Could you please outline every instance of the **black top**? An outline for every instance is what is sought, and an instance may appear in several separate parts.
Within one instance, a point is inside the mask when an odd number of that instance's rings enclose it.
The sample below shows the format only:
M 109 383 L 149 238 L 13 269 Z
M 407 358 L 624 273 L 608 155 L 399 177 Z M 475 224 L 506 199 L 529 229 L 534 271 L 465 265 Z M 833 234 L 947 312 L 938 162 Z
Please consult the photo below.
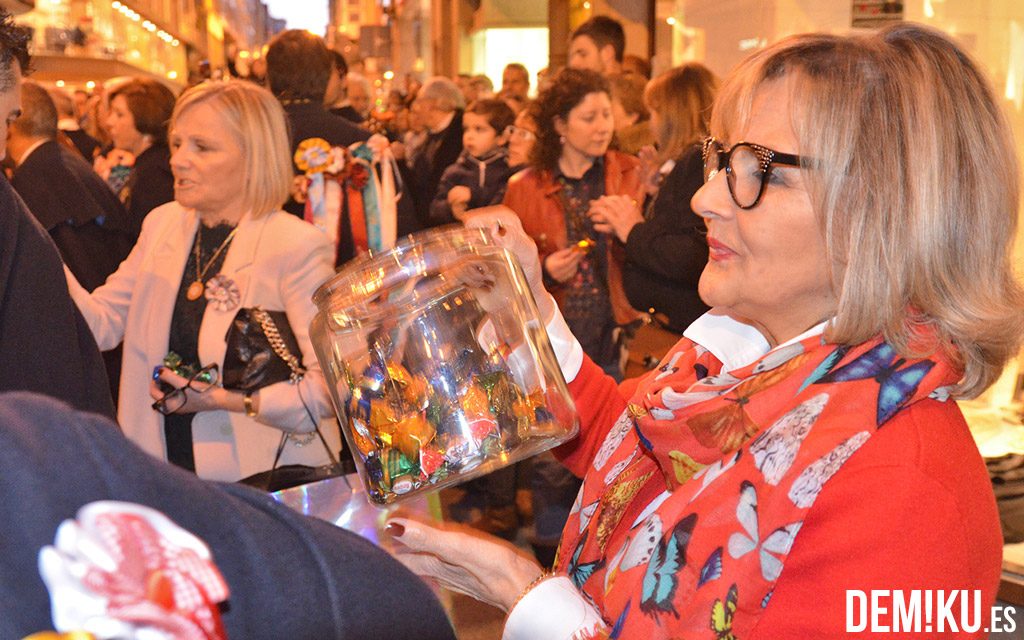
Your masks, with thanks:
M 346 105 L 341 107 L 335 107 L 328 110 L 331 114 L 339 116 L 357 125 L 361 125 L 366 120 L 359 112 L 350 105 Z
M 189 288 L 197 279 L 197 263 L 199 272 L 205 269 L 202 281 L 206 283 L 220 272 L 230 247 L 230 243 L 217 253 L 235 226 L 223 224 L 207 229 L 201 223 L 192 246 L 179 288 L 172 317 L 167 350 L 172 351 L 181 357 L 181 361 L 197 370 L 209 364 L 200 362 L 198 351 L 199 331 L 207 305 L 206 295 L 201 295 L 195 300 L 188 300 L 187 293 Z M 164 427 L 168 461 L 191 471 L 195 471 L 191 425 L 195 413 L 175 413 L 165 416 Z M 196 242 L 200 242 L 198 263 L 196 259 Z
M 231 591 L 222 618 L 228 638 L 252 640 L 314 639 L 351 640 L 404 639 L 455 640 L 451 626 L 429 587 L 381 550 L 353 533 L 292 511 L 265 494 L 245 486 L 207 482 L 147 455 L 122 436 L 114 424 L 97 416 L 73 412 L 66 405 L 31 394 L 0 394 L 0 469 L 5 470 L 0 485 L 0 537 L 5 555 L 0 576 L 0 638 L 18 638 L 53 627 L 48 593 L 37 569 L 38 550 L 54 541 L 57 526 L 84 505 L 95 500 L 127 501 L 155 508 L 205 542 Z
M 80 128 L 73 130 L 61 130 L 72 142 L 81 155 L 89 162 L 91 163 L 100 145 L 99 141 Z
M 170 165 L 170 151 L 165 143 L 155 143 L 136 158 L 127 182 L 118 194 L 127 209 L 134 239 L 138 238 L 145 216 L 156 207 L 174 200 L 174 180 Z
M 646 311 L 651 308 L 669 318 L 668 328 L 679 334 L 709 308 L 700 299 L 697 289 L 700 277 L 708 258 L 705 221 L 692 211 L 690 200 L 703 183 L 701 147 L 694 146 L 686 150 L 665 178 L 647 213 L 647 222 L 635 225 L 626 241 L 626 259 L 623 271 L 623 283 L 627 297 L 634 308 Z
M 605 189 L 604 157 L 598 157 L 580 179 L 565 176 L 557 166 L 552 174 L 560 187 L 558 195 L 563 208 L 568 246 L 572 246 L 583 240 L 593 243 L 579 263 L 576 274 L 569 282 L 555 285 L 565 292 L 560 299 L 560 309 L 570 329 L 580 342 L 585 353 L 600 366 L 614 365 L 620 359 L 613 334 L 616 327 L 608 286 L 608 235 L 597 232 L 588 213 L 592 201 L 603 196 Z
M 114 412 L 103 363 L 90 329 L 69 296 L 59 255 L 47 232 L 36 222 L 7 180 L 0 180 L 0 364 L 0 391 L 25 390 L 50 395 L 82 409 L 114 417 Z M 8 468 L 3 475 L 8 478 L 11 472 Z M 20 637 L 1 633 L 0 637 Z
M 91 166 L 74 151 L 52 140 L 39 145 L 15 170 L 11 183 L 34 215 L 54 239 L 63 259 L 82 286 L 91 291 L 102 284 L 128 254 L 133 242 L 126 211 L 116 196 Z
M 417 219 L 423 228 L 434 226 L 430 219 L 430 206 L 438 190 L 443 174 L 448 167 L 457 161 L 463 149 L 462 110 L 456 110 L 450 125 L 439 133 L 430 133 L 414 157 L 409 177 Z

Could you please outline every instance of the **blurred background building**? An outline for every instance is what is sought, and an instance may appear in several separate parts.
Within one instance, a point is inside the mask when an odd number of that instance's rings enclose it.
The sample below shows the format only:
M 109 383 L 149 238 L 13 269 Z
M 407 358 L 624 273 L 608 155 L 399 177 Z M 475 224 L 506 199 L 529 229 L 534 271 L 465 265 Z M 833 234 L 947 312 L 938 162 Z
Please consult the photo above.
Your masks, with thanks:
M 3 5 L 17 12 L 16 21 L 33 29 L 32 45 L 36 80 L 90 90 L 95 84 L 111 77 L 126 75 L 145 75 L 158 78 L 178 89 L 201 76 L 221 76 L 233 71 L 237 63 L 244 66 L 262 54 L 261 49 L 275 33 L 284 28 L 284 21 L 271 18 L 265 5 L 257 0 L 37 0 L 3 0 Z

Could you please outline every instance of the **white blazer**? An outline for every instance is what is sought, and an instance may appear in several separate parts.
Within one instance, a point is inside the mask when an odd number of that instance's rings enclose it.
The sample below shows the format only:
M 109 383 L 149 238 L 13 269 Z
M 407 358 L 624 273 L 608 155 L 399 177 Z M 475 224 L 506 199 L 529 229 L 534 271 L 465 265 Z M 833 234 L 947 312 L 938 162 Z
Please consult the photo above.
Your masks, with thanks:
M 266 310 L 284 310 L 300 346 L 307 375 L 298 385 L 280 382 L 259 390 L 259 415 L 253 419 L 239 413 L 220 410 L 197 413 L 192 424 L 196 471 L 201 478 L 231 481 L 271 468 L 282 431 L 300 434 L 314 431 L 302 401 L 313 415 L 324 419 L 333 415 L 326 385 L 309 338 L 309 327 L 316 310 L 310 298 L 318 286 L 333 275 L 333 249 L 324 233 L 284 211 L 277 211 L 254 220 L 248 213 L 241 219 L 220 272 L 238 284 L 242 307 L 260 306 Z M 199 220 L 197 214 L 173 201 L 157 208 L 146 216 L 137 245 L 113 275 L 91 294 L 84 290 L 65 267 L 69 289 L 103 351 L 125 341 L 119 396 L 118 419 L 126 435 L 148 453 L 166 460 L 162 415 L 152 409 L 148 389 L 154 366 L 161 364 L 167 352 L 172 313 Z M 214 362 L 223 367 L 228 329 L 239 308 L 222 312 L 207 305 L 199 331 L 198 350 L 202 366 Z M 318 437 L 303 445 L 305 438 L 289 438 L 280 464 L 325 464 L 329 459 Z M 321 420 L 321 430 L 335 452 L 340 449 L 340 437 L 335 420 Z

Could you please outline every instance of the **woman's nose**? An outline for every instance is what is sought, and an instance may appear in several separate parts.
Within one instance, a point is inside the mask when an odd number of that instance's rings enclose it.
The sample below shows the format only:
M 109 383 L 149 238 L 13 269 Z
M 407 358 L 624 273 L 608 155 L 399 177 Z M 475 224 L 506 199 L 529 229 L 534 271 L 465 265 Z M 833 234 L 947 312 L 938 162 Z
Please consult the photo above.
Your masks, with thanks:
M 183 166 L 185 161 L 185 154 L 182 147 L 178 147 L 172 151 L 170 159 L 170 164 L 172 168 L 178 168 Z
M 693 212 L 705 219 L 713 217 L 723 217 L 731 214 L 734 204 L 728 189 L 727 178 L 724 171 L 717 171 L 701 186 L 691 199 L 691 208 Z

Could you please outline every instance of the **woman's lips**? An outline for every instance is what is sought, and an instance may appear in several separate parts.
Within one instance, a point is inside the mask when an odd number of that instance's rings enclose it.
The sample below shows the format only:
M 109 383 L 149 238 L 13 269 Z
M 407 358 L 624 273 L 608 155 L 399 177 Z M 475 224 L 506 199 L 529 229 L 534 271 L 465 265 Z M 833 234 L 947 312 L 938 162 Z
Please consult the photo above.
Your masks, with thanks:
M 707 239 L 709 250 L 709 259 L 715 261 L 720 261 L 736 255 L 729 247 L 713 238 L 709 237 Z

